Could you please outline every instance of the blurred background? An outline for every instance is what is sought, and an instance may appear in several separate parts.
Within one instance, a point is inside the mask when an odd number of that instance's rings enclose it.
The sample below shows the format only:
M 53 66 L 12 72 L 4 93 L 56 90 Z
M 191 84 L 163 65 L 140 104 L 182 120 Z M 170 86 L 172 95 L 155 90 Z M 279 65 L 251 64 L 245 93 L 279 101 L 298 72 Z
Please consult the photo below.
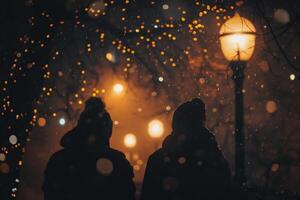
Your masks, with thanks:
M 136 185 L 142 182 L 147 159 L 152 152 L 160 147 L 163 140 L 171 131 L 170 122 L 174 111 L 178 105 L 194 97 L 201 97 L 206 104 L 207 114 L 207 127 L 214 133 L 225 156 L 229 161 L 234 176 L 235 139 L 234 134 L 234 84 L 229 62 L 224 56 L 220 44 L 219 33 L 221 26 L 237 12 L 252 22 L 256 30 L 256 38 L 254 54 L 246 63 L 244 86 L 245 152 L 247 185 L 259 193 L 267 190 L 273 197 L 282 192 L 292 196 L 300 189 L 300 134 L 300 89 L 299 36 L 300 7 L 298 1 L 286 0 L 221 1 L 213 0 L 202 1 L 166 0 L 141 1 L 125 0 L 61 0 L 45 1 L 26 0 L 22 1 L 3 1 L 1 6 L 0 61 L 1 116 L 0 149 L 0 177 L 1 199 L 41 200 L 42 196 L 41 186 L 45 167 L 50 156 L 60 148 L 59 141 L 64 134 L 75 126 L 86 99 L 92 96 L 103 97 L 114 122 L 113 135 L 111 139 L 111 146 L 124 152 L 134 168 Z

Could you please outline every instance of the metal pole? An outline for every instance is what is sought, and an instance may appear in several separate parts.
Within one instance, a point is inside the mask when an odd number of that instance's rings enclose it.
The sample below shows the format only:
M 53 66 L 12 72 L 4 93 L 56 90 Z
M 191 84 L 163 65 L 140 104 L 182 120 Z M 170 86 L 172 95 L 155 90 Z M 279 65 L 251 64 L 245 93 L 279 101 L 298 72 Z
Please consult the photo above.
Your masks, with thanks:
M 247 63 L 239 61 L 237 62 L 232 62 L 230 65 L 233 72 L 232 80 L 233 78 L 235 85 L 235 180 L 237 184 L 240 188 L 244 187 L 246 182 L 245 169 L 245 148 L 244 125 L 244 106 L 243 87 L 244 75 L 244 71 L 246 64 Z

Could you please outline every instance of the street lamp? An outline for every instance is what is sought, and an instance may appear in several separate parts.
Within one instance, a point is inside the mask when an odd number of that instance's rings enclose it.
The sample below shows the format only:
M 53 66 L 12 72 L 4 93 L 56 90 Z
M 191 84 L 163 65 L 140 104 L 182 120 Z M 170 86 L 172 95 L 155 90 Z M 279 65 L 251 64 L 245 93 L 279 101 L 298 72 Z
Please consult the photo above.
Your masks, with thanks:
M 237 13 L 233 17 L 225 22 L 221 27 L 219 34 L 222 52 L 227 60 L 230 61 L 230 66 L 233 72 L 232 78 L 235 84 L 235 179 L 240 188 L 244 186 L 246 182 L 245 169 L 245 157 L 244 130 L 244 113 L 243 90 L 244 71 L 247 62 L 253 55 L 255 46 L 256 30 L 253 24 L 247 19 L 242 17 Z

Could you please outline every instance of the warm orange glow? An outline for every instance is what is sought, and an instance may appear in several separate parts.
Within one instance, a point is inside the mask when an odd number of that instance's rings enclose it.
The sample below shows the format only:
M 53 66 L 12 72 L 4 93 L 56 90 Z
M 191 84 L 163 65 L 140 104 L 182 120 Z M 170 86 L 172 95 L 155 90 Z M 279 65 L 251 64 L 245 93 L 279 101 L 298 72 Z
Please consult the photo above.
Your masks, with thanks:
M 44 127 L 46 124 L 46 119 L 42 117 L 41 116 L 38 120 L 38 124 L 40 127 Z
M 116 94 L 121 94 L 124 90 L 124 86 L 122 84 L 118 83 L 114 85 L 113 90 Z
M 228 20 L 222 25 L 219 33 L 220 35 L 221 48 L 226 59 L 230 61 L 248 61 L 252 56 L 254 52 L 255 45 L 255 41 L 256 35 L 255 37 L 256 30 L 253 24 L 247 19 L 242 17 L 236 13 L 232 18 Z
M 151 120 L 153 121 L 149 122 L 148 127 L 148 131 L 149 135 L 153 138 L 158 138 L 162 137 L 164 131 L 164 127 L 163 123 L 159 120 L 155 119 L 157 120 Z
M 111 62 L 115 62 L 115 57 L 112 53 L 108 52 L 107 54 L 106 52 L 106 59 Z
M 296 77 L 295 74 L 290 74 L 290 80 L 295 80 Z
M 124 145 L 129 148 L 132 148 L 136 146 L 136 141 L 137 143 L 136 138 L 136 136 L 134 134 L 130 133 L 129 133 L 125 135 L 124 140 Z

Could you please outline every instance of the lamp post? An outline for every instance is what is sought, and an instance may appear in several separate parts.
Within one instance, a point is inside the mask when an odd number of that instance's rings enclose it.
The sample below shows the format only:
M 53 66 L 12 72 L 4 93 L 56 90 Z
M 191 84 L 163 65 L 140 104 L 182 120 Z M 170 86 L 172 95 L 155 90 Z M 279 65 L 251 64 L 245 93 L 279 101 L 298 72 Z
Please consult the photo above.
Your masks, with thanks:
M 243 93 L 244 71 L 248 60 L 252 57 L 254 50 L 255 46 L 256 30 L 253 24 L 247 19 L 242 17 L 237 13 L 233 17 L 225 22 L 221 27 L 219 34 L 222 52 L 227 60 L 230 61 L 230 66 L 233 72 L 232 78 L 235 84 L 235 180 L 238 186 L 241 188 L 245 185 L 246 181 L 245 170 L 245 148 L 244 125 L 244 100 Z

